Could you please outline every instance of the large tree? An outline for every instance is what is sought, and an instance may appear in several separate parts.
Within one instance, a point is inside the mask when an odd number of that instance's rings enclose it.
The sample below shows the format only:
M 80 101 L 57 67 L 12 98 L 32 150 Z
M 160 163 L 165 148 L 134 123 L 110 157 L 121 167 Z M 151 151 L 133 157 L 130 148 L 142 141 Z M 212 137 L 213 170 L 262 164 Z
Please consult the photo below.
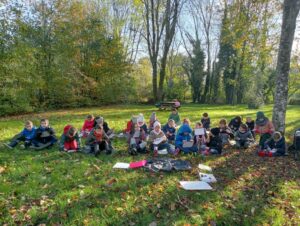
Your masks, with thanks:
M 299 13 L 300 7 L 300 0 L 285 0 L 283 6 L 283 15 L 282 20 L 281 35 L 279 49 L 277 61 L 276 74 L 277 72 L 276 85 L 275 96 L 273 112 L 273 116 L 272 120 L 274 124 L 276 130 L 283 132 L 285 131 L 285 124 L 286 110 L 288 98 L 288 84 L 290 67 L 291 51 L 293 43 L 295 30 L 296 26 L 296 20 Z
M 144 8 L 144 29 L 145 31 L 143 35 L 146 41 L 149 55 L 152 66 L 153 86 L 153 96 L 155 101 L 162 99 L 163 95 L 163 87 L 165 79 L 167 60 L 171 45 L 173 41 L 175 34 L 175 28 L 176 28 L 182 0 L 142 0 Z M 159 85 L 157 84 L 158 80 L 158 71 L 159 61 L 160 59 Z M 161 53 L 161 57 L 159 60 L 159 57 Z

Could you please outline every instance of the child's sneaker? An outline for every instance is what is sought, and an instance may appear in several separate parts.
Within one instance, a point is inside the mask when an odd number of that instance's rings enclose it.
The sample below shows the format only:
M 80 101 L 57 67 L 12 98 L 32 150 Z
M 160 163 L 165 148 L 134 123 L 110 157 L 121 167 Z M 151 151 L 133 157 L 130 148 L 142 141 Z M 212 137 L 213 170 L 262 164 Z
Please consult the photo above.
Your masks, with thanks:
M 173 155 L 176 156 L 180 153 L 180 149 L 178 148 L 176 148 Z
M 10 144 L 6 143 L 5 144 L 4 142 L 4 146 L 5 146 L 10 149 L 13 149 L 12 145 L 11 147 Z

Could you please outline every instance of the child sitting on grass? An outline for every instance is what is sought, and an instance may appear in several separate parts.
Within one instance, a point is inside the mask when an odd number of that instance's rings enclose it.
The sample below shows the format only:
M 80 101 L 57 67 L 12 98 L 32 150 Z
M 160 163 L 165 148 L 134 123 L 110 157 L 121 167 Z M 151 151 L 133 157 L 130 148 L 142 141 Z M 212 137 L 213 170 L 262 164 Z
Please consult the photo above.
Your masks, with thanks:
M 84 122 L 81 132 L 81 134 L 80 135 L 85 138 L 87 137 L 91 130 L 92 130 L 94 126 L 95 120 L 94 116 L 90 114 L 90 115 L 87 116 L 85 121 Z
M 235 118 L 231 120 L 228 126 L 229 126 L 233 133 L 239 130 L 240 126 L 242 123 L 242 117 L 240 116 L 236 116 Z
M 234 136 L 231 130 L 227 125 L 227 123 L 226 119 L 221 119 L 219 123 L 219 135 L 222 141 L 223 146 L 231 143 L 228 141 L 234 137 Z
M 137 155 L 139 153 L 146 153 L 147 151 L 146 147 L 147 145 L 147 141 L 146 143 L 147 137 L 147 136 L 144 130 L 140 127 L 139 127 L 137 123 L 135 124 L 134 125 L 134 129 L 131 131 L 129 141 L 128 139 L 129 147 L 129 154 L 133 155 Z
M 269 139 L 270 139 L 272 135 L 274 132 L 274 127 L 271 121 L 265 116 L 263 112 L 257 112 L 257 118 L 255 124 L 255 128 L 254 130 L 255 134 L 259 134 L 260 136 L 259 145 L 258 150 L 260 150 L 264 147 L 264 143 Z
M 204 128 L 207 130 L 211 129 L 210 128 L 210 116 L 209 118 L 208 113 L 203 113 L 203 117 L 201 119 L 201 123 L 202 123 Z
M 93 153 L 96 157 L 100 154 L 101 151 L 105 150 L 106 154 L 111 154 L 112 152 L 111 148 L 109 144 L 109 139 L 101 125 L 97 124 L 93 130 L 91 131 L 86 140 L 86 144 L 87 148 L 89 151 L 89 153 Z
M 169 142 L 174 142 L 175 138 L 176 130 L 175 125 L 175 121 L 172 119 L 171 118 L 165 126 L 164 125 L 162 129 L 166 136 Z
M 5 146 L 11 149 L 17 146 L 19 142 L 25 142 L 21 146 L 22 149 L 29 148 L 32 144 L 32 142 L 35 136 L 36 129 L 33 125 L 32 121 L 26 121 L 25 124 L 25 128 L 18 134 L 14 136 L 10 143 L 5 143 Z
M 138 126 L 144 130 L 146 134 L 148 133 L 148 129 L 146 124 L 145 121 L 144 117 L 142 113 L 138 114 L 140 115 L 135 116 L 133 115 L 130 120 L 130 121 L 127 122 L 127 125 L 124 131 L 128 139 L 130 138 L 130 134 L 131 132 L 134 128 L 134 124 L 138 124 Z
M 181 125 L 180 115 L 179 114 L 176 108 L 173 108 L 171 113 L 168 119 L 168 120 L 173 119 L 175 121 L 176 127 L 180 125 Z
M 251 120 L 253 119 L 249 116 L 247 116 L 246 119 L 246 124 L 248 127 L 248 128 L 252 134 L 252 135 L 255 140 L 255 133 L 254 132 L 255 124 L 254 120 Z
M 207 155 L 212 154 L 221 154 L 222 152 L 223 145 L 222 144 L 222 140 L 220 136 L 220 129 L 218 128 L 212 128 L 210 131 L 207 142 L 207 146 L 209 147 L 209 150 L 204 152 L 203 154 Z
M 179 129 L 176 136 L 175 141 L 176 152 L 182 151 L 185 153 L 197 152 L 198 150 L 196 142 L 195 144 L 192 135 L 192 130 L 188 124 L 189 123 L 184 123 Z M 190 144 L 190 145 L 187 146 L 187 144 Z M 194 144 L 191 145 L 191 142 L 192 143 Z
M 33 143 L 34 146 L 33 147 L 34 149 L 39 150 L 50 147 L 57 142 L 57 138 L 56 138 L 54 129 L 49 126 L 49 120 L 47 119 L 41 119 L 40 123 L 40 127 L 36 130 L 36 134 L 34 139 L 32 143 Z
M 207 136 L 206 129 L 204 128 L 202 123 L 201 122 L 197 122 L 195 126 L 194 135 L 194 142 L 197 146 L 197 149 L 201 151 L 201 152 L 206 150 L 207 148 L 206 144 Z M 200 131 L 204 133 L 203 134 L 201 133 L 202 134 L 197 134 L 199 129 L 200 130 L 202 130 Z
M 64 127 L 64 131 L 61 137 L 60 142 L 60 151 L 73 152 L 78 152 L 76 151 L 80 150 L 80 140 L 78 132 L 76 128 L 71 125 L 68 125 Z
M 286 146 L 285 137 L 280 134 L 282 133 L 278 132 L 275 132 L 272 137 L 272 138 L 266 141 L 264 145 L 264 149 L 258 152 L 258 155 L 264 157 L 264 156 L 271 157 L 280 156 L 284 156 L 286 151 Z
M 103 117 L 99 116 L 98 116 L 95 118 L 94 127 L 96 127 L 96 125 L 100 125 L 103 129 L 107 136 L 109 136 L 113 134 L 113 129 L 110 129 L 107 122 L 105 121 Z
M 252 143 L 253 145 L 254 139 L 251 132 L 248 128 L 246 124 L 241 124 L 240 128 L 239 129 L 235 134 L 236 147 L 239 148 L 249 148 Z
M 167 149 L 168 153 L 177 154 L 171 148 L 170 144 L 168 144 L 167 139 L 167 138 L 164 133 L 161 129 L 161 124 L 157 121 L 153 124 L 154 128 L 150 133 L 149 138 L 150 145 L 150 149 L 154 151 L 154 156 L 157 156 L 158 154 L 158 150 L 160 150 Z

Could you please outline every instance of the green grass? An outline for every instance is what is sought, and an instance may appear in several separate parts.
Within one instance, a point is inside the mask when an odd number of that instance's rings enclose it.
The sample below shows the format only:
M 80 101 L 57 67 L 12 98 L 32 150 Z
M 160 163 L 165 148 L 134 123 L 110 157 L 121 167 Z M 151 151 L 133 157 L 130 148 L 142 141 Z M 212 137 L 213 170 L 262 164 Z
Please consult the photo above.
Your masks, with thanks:
M 225 225 L 300 225 L 300 162 L 295 162 L 292 156 L 273 158 L 262 158 L 255 156 L 253 150 L 242 151 L 234 150 L 228 150 L 221 156 L 205 157 L 189 155 L 182 155 L 178 158 L 189 160 L 195 168 L 190 172 L 152 173 L 142 169 L 125 171 L 111 169 L 116 162 L 128 162 L 151 157 L 143 155 L 132 157 L 127 155 L 125 140 L 117 140 L 113 143 L 118 152 L 111 156 L 101 155 L 97 158 L 79 153 L 68 154 L 59 152 L 56 147 L 46 151 L 39 152 L 15 149 L 9 150 L 2 147 L 0 153 L 0 210 L 0 224 L 14 225 L 19 224 L 36 225 L 40 224 L 55 225 L 59 224 L 68 225 L 148 225 L 152 222 L 162 225 L 206 225 L 210 224 Z M 103 116 L 108 121 L 110 126 L 119 131 L 123 129 L 132 114 L 144 113 L 148 121 L 152 111 L 156 111 L 155 107 L 142 105 L 125 105 L 83 109 L 73 109 L 10 117 L 0 119 L 0 142 L 6 142 L 22 129 L 24 120 L 31 119 L 37 125 L 40 118 L 47 117 L 59 136 L 65 125 L 70 123 L 80 128 L 86 115 L 90 113 Z M 229 119 L 237 115 L 248 116 L 255 116 L 256 111 L 250 110 L 243 106 L 229 106 L 195 105 L 184 105 L 180 111 L 181 118 L 188 117 L 193 122 L 199 120 L 203 112 L 208 112 L 212 120 L 212 125 L 217 125 L 218 120 L 223 117 Z M 198 176 L 196 167 L 200 162 L 211 166 L 218 182 L 213 185 L 215 191 L 199 192 L 191 192 L 185 191 L 179 187 L 179 180 L 197 180 Z M 287 114 L 287 137 L 292 134 L 293 130 L 300 127 L 300 106 L 289 106 Z M 156 112 L 161 122 L 167 121 L 168 111 Z M 263 110 L 271 118 L 272 106 L 266 106 Z

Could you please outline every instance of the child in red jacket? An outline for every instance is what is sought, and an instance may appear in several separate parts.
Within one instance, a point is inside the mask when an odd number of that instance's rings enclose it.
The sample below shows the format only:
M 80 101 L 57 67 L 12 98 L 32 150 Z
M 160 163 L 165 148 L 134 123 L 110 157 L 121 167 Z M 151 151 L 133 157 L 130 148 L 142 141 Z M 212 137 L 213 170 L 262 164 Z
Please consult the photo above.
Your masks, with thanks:
M 95 122 L 94 116 L 90 114 L 90 115 L 87 116 L 85 121 L 84 122 L 81 132 L 81 134 L 80 135 L 85 138 L 89 135 L 90 131 L 93 129 L 94 125 L 94 120 Z

